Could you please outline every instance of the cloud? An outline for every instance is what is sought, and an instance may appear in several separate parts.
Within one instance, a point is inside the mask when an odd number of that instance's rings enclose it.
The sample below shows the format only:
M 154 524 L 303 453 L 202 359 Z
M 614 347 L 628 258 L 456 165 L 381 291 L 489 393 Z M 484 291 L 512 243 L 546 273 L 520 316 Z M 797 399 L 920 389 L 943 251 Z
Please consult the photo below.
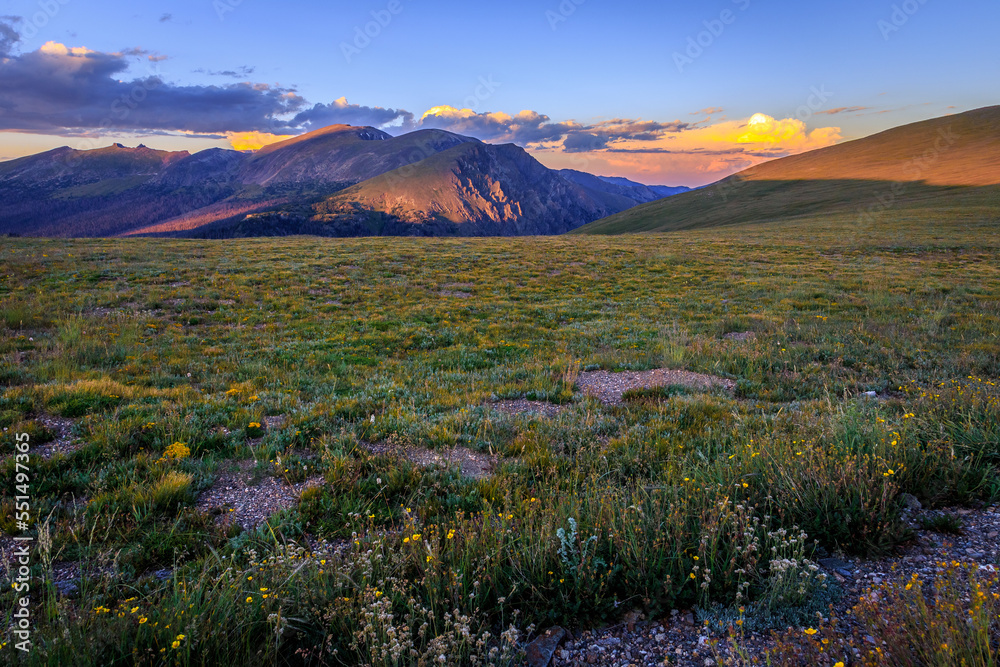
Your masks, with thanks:
M 723 113 L 724 109 L 720 107 L 708 107 L 706 108 L 692 113 L 689 115 L 715 115 Z
M 229 133 L 227 137 L 233 149 L 240 151 L 255 151 L 266 146 L 293 138 L 298 135 L 277 135 L 268 133 L 256 132 L 247 132 L 243 133 Z
M 146 62 L 146 74 L 126 79 L 134 57 L 149 54 L 139 48 L 116 53 L 101 53 L 82 47 L 71 47 L 55 42 L 48 42 L 35 51 L 19 55 L 10 55 L 10 47 L 16 40 L 11 36 L 12 22 L 0 22 L 0 45 L 7 56 L 0 60 L 0 130 L 64 134 L 76 134 L 90 130 L 163 130 L 205 133 L 248 132 L 280 132 L 291 128 L 284 117 L 302 110 L 307 103 L 291 89 L 263 84 L 235 83 L 222 86 L 179 86 L 165 81 L 158 60 Z
M 457 133 L 470 135 L 485 141 L 514 143 L 524 146 L 536 146 L 550 142 L 562 142 L 563 148 L 570 152 L 596 150 L 607 146 L 609 142 L 627 138 L 638 141 L 653 141 L 668 133 L 677 132 L 690 126 L 677 120 L 666 123 L 639 120 L 615 119 L 588 125 L 581 124 L 575 121 L 553 122 L 549 116 L 530 110 L 523 111 L 513 116 L 500 112 L 476 112 L 470 109 L 459 109 L 449 106 L 439 106 L 426 111 L 418 123 L 418 127 L 443 129 Z
M 13 46 L 20 41 L 20 35 L 14 27 L 21 19 L 13 16 L 0 16 L 0 58 L 6 57 L 10 53 Z
M 382 127 L 396 125 L 408 127 L 413 123 L 413 114 L 405 110 L 349 104 L 345 96 L 329 104 L 317 104 L 298 113 L 291 121 L 291 125 L 307 132 L 332 125 L 341 124 Z
M 424 113 L 417 125 L 422 128 L 435 128 L 476 137 L 484 141 L 507 143 L 515 143 L 523 145 L 558 139 L 580 128 L 574 123 L 553 123 L 548 116 L 532 111 L 523 111 L 514 116 L 501 112 L 489 112 L 481 113 L 468 109 L 459 109 L 445 105 L 432 108 Z
M 608 133 L 608 139 L 594 135 L 589 144 L 582 135 L 570 135 L 561 144 L 535 148 L 531 151 L 544 163 L 553 168 L 570 168 L 598 173 L 618 174 L 646 183 L 678 185 L 702 185 L 765 161 L 835 144 L 841 139 L 839 127 L 825 127 L 810 129 L 799 119 L 776 119 L 764 114 L 757 114 L 748 119 L 721 122 L 709 125 L 658 124 L 674 131 L 653 127 L 649 133 L 643 133 L 644 125 L 638 122 L 609 121 L 594 127 L 622 130 Z
M 423 128 L 438 128 L 496 143 L 515 143 L 529 150 L 549 166 L 620 175 L 653 183 L 700 185 L 759 162 L 837 143 L 841 139 L 839 127 L 809 128 L 799 119 L 776 119 L 761 113 L 748 119 L 715 122 L 709 117 L 723 110 L 713 106 L 696 113 L 710 116 L 694 122 L 618 118 L 586 122 L 571 120 L 556 121 L 542 113 L 528 109 L 515 114 L 436 106 L 419 117 L 405 109 L 351 104 L 343 97 L 327 104 L 310 104 L 292 88 L 244 81 L 215 85 L 179 85 L 168 81 L 160 69 L 165 57 L 136 47 L 110 54 L 50 41 L 30 53 L 12 54 L 19 40 L 16 19 L 0 18 L 0 130 L 71 136 L 98 136 L 118 132 L 187 135 L 192 137 L 226 139 L 239 150 L 254 150 L 289 137 L 335 124 L 370 125 L 401 133 Z M 202 72 L 213 76 L 246 79 L 255 71 L 247 66 L 231 70 Z M 860 111 L 861 106 L 829 110 L 828 115 Z
M 851 107 L 842 107 L 826 110 L 816 112 L 816 115 L 835 115 L 845 113 L 850 113 L 868 110 L 871 107 L 857 106 Z
M 169 13 L 164 13 L 159 19 L 159 23 L 164 23 L 169 22 L 173 20 L 173 15 Z
M 246 79 L 255 72 L 256 68 L 254 67 L 242 66 L 235 70 L 214 71 L 201 68 L 194 70 L 194 73 L 200 73 L 212 76 L 224 77 L 238 79 Z

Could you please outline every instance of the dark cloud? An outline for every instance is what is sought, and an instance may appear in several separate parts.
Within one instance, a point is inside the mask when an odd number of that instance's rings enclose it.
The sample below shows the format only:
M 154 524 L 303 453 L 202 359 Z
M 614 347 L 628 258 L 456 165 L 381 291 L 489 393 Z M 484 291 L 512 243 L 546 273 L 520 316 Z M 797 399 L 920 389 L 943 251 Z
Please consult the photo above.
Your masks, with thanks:
M 559 139 L 580 126 L 573 123 L 553 123 L 548 116 L 532 111 L 524 111 L 514 116 L 502 113 L 475 113 L 469 110 L 460 110 L 449 107 L 439 107 L 426 114 L 417 125 L 422 128 L 442 129 L 492 142 L 506 142 L 524 145 Z
M 570 153 L 581 152 L 588 152 L 607 149 L 608 139 L 600 136 L 591 134 L 584 132 L 580 132 L 569 135 L 563 142 L 563 150 Z
M 329 104 L 318 104 L 297 114 L 291 121 L 292 126 L 301 128 L 305 131 L 311 131 L 332 125 L 341 124 L 360 126 L 372 126 L 376 127 L 401 124 L 405 127 L 412 126 L 414 115 L 406 110 L 377 107 L 371 107 L 348 103 L 346 98 L 341 98 Z
M 169 13 L 164 13 L 159 19 L 159 23 L 164 23 L 169 22 L 173 20 L 173 15 Z
M 256 68 L 254 67 L 242 66 L 235 70 L 216 71 L 201 69 L 194 70 L 195 73 L 199 73 L 206 74 L 210 76 L 215 76 L 239 79 L 245 79 L 254 73 Z
M 63 134 L 89 129 L 189 131 L 199 133 L 238 131 L 287 132 L 294 129 L 281 117 L 303 110 L 306 101 L 290 89 L 261 84 L 237 83 L 221 86 L 178 86 L 165 81 L 156 62 L 147 63 L 147 74 L 128 80 L 124 78 L 131 64 L 128 58 L 149 54 L 141 48 L 110 54 L 49 44 L 35 51 L 21 55 L 9 55 L 0 62 L 0 129 Z M 3 44 L 11 44 L 12 22 L 0 22 Z
M 554 123 L 548 116 L 532 111 L 524 111 L 514 116 L 501 113 L 475 113 L 469 110 L 460 110 L 449 107 L 440 107 L 429 112 L 419 123 L 419 127 L 432 127 L 472 136 L 485 141 L 501 141 L 536 147 L 545 142 L 562 141 L 566 152 L 584 152 L 604 149 L 612 142 L 621 140 L 648 141 L 657 140 L 670 133 L 680 132 L 693 126 L 687 123 L 676 121 L 665 123 L 626 119 L 614 119 L 586 126 L 575 122 Z
M 11 51 L 14 45 L 20 41 L 20 35 L 14 27 L 21 19 L 13 16 L 0 16 L 0 58 L 6 57 Z

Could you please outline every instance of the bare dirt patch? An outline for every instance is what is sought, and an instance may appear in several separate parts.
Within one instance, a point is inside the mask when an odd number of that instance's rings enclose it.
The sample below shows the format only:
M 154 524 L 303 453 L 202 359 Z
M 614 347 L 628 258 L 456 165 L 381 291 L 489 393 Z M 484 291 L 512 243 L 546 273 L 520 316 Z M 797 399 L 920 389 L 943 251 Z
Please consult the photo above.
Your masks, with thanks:
M 42 415 L 35 420 L 40 423 L 55 434 L 55 440 L 33 449 L 33 453 L 45 459 L 49 459 L 58 454 L 68 455 L 81 448 L 86 443 L 73 435 L 74 420 L 50 415 Z
M 224 525 L 238 524 L 246 530 L 255 528 L 279 511 L 292 508 L 298 505 L 302 492 L 307 488 L 323 484 L 323 478 L 313 478 L 299 484 L 291 485 L 274 477 L 266 477 L 252 486 L 253 475 L 251 469 L 255 463 L 249 460 L 238 463 L 236 467 L 221 471 L 212 487 L 201 494 L 197 503 L 198 509 L 221 512 L 215 522 Z
M 443 290 L 439 292 L 439 296 L 466 299 L 470 298 L 474 295 L 468 292 Z
M 734 381 L 714 376 L 678 370 L 656 369 L 651 371 L 613 373 L 606 371 L 596 371 L 580 373 L 577 383 L 580 389 L 586 394 L 592 396 L 609 405 L 619 405 L 622 401 L 623 394 L 629 390 L 648 389 L 678 385 L 692 389 L 705 391 L 717 388 L 732 391 L 736 385 Z
M 406 459 L 418 466 L 423 467 L 439 466 L 451 468 L 458 467 L 462 475 L 471 479 L 484 479 L 491 476 L 497 463 L 496 457 L 474 451 L 464 447 L 455 447 L 447 449 L 433 450 L 425 448 L 394 445 L 390 443 L 381 442 L 379 443 L 363 443 L 362 447 L 372 454 L 393 456 Z
M 500 401 L 487 405 L 495 410 L 504 414 L 512 416 L 529 415 L 540 415 L 546 417 L 556 417 L 567 409 L 566 406 L 558 405 L 550 403 L 523 399 Z

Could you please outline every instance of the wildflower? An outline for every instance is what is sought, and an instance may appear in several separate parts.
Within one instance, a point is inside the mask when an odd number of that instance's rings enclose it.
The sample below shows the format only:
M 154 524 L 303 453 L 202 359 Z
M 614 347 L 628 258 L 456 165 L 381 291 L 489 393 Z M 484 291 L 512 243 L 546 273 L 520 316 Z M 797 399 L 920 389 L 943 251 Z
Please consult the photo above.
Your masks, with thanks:
M 176 640 L 172 642 L 171 647 L 174 649 L 178 649 L 180 646 L 180 641 L 176 641 Z
M 138 611 L 139 607 L 137 606 L 138 607 L 133 607 L 130 612 L 130 613 L 134 614 Z
M 246 603 L 248 603 L 248 604 L 252 602 L 252 597 L 249 597 L 249 595 L 246 599 Z
M 814 635 L 818 632 L 816 629 L 812 628 L 807 628 L 809 629 L 804 630 L 805 634 L 810 636 Z
M 418 534 L 413 534 L 412 539 L 414 541 L 419 541 L 421 538 L 421 534 L 417 533 Z
M 261 587 L 259 590 L 261 591 L 259 592 L 267 592 L 269 589 L 265 587 Z
M 139 625 L 144 624 L 148 622 L 148 618 L 144 616 L 140 616 L 139 621 Z
M 839 661 L 832 667 L 845 667 L 845 663 L 843 661 Z

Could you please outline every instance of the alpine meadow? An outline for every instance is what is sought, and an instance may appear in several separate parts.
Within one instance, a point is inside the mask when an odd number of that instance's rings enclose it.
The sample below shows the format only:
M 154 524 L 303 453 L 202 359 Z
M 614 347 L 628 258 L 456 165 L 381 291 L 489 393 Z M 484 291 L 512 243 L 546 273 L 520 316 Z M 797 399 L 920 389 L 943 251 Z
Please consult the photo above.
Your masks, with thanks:
M 282 12 L 249 3 L 181 1 L 166 10 L 102 0 L 96 6 L 11 0 L 0 18 L 0 602 L 0 664 L 40 666 L 553 666 L 996 667 L 1000 662 L 1000 105 L 984 89 L 1000 50 L 993 31 L 1000 9 L 991 3 L 843 3 L 839 8 L 722 0 L 715 7 L 593 2 L 416 5 L 292 0 Z

